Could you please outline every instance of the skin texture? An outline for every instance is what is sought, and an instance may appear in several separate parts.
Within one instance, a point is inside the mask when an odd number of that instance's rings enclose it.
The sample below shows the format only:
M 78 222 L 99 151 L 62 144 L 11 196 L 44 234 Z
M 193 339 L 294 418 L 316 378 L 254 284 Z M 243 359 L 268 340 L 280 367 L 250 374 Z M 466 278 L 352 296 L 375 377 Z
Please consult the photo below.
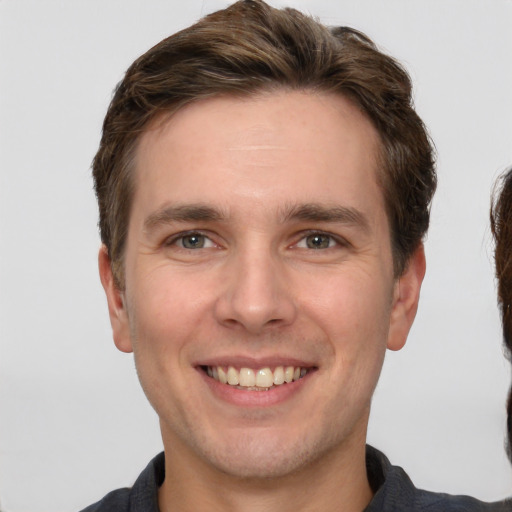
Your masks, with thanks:
M 162 511 L 174 506 L 178 510 L 341 510 L 362 510 L 371 498 L 364 462 L 364 448 L 371 397 L 380 373 L 386 348 L 401 349 L 415 315 L 425 264 L 422 246 L 417 249 L 401 279 L 394 279 L 388 221 L 376 176 L 377 134 L 370 122 L 343 97 L 303 92 L 275 92 L 248 98 L 217 97 L 189 105 L 169 119 L 156 124 L 143 135 L 137 152 L 135 189 L 125 255 L 125 291 L 121 293 L 114 285 L 106 249 L 99 251 L 100 273 L 107 295 L 115 343 L 121 351 L 134 352 L 137 371 L 146 395 L 159 415 L 166 454 L 166 478 L 159 497 Z M 311 369 L 303 380 L 262 392 L 241 390 L 215 383 L 200 366 L 230 364 L 255 368 L 289 363 Z

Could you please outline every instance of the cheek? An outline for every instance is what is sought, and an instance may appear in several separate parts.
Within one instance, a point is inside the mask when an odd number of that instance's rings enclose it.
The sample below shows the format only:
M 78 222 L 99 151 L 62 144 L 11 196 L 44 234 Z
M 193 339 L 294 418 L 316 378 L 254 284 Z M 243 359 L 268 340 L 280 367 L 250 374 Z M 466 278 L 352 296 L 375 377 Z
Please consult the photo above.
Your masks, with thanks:
M 165 266 L 144 274 L 137 280 L 136 287 L 130 294 L 134 301 L 132 311 L 136 312 L 136 326 L 140 340 L 146 339 L 140 336 L 143 332 L 152 342 L 175 343 L 190 336 L 194 329 L 198 329 L 206 317 L 205 312 L 207 308 L 208 294 L 204 292 L 196 278 L 189 279 L 186 275 L 169 271 Z
M 387 335 L 391 310 L 392 285 L 380 276 L 363 274 L 359 269 L 347 268 L 337 274 L 333 273 L 326 280 L 311 279 L 303 283 L 297 295 L 301 309 L 316 323 L 333 333 L 338 333 L 347 343 L 354 338 L 365 338 L 369 343 L 373 339 L 379 340 Z
M 375 386 L 382 366 L 387 344 L 391 307 L 391 287 L 387 285 L 385 280 L 372 279 L 364 274 L 359 274 L 355 270 L 329 279 L 324 286 L 315 288 L 314 299 L 303 305 L 304 310 L 311 321 L 322 329 L 330 347 L 332 368 L 337 377 L 343 384 L 339 391 L 345 396 L 344 400 L 369 397 Z
M 131 295 L 133 302 L 130 306 L 129 311 L 130 325 L 136 366 L 141 380 L 149 375 L 157 376 L 181 365 L 180 361 L 183 356 L 183 347 L 193 334 L 191 326 L 195 326 L 192 317 L 191 305 L 178 294 L 172 293 L 167 286 L 143 286 Z
M 183 373 L 194 371 L 188 362 L 187 353 L 188 341 L 197 337 L 196 332 L 199 327 L 193 302 L 185 300 L 181 293 L 177 293 L 162 280 L 141 281 L 145 284 L 133 290 L 131 295 L 133 302 L 130 306 L 130 322 L 133 343 L 135 364 L 140 382 L 149 401 L 157 411 L 168 409 L 175 415 L 180 405 L 173 397 L 186 394 L 183 388 L 185 380 Z

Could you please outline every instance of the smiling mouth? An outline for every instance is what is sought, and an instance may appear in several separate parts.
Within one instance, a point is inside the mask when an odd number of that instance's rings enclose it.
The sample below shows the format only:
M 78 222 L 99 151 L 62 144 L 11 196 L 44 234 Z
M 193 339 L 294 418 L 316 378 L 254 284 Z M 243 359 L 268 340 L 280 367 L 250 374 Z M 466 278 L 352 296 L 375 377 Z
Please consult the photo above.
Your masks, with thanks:
M 278 366 L 273 369 L 266 367 L 258 369 L 254 369 L 243 367 L 238 370 L 232 366 L 227 367 L 217 366 L 201 366 L 202 370 L 211 378 L 223 384 L 247 391 L 267 391 L 273 388 L 294 382 L 301 379 L 315 369 L 311 368 L 292 366 Z

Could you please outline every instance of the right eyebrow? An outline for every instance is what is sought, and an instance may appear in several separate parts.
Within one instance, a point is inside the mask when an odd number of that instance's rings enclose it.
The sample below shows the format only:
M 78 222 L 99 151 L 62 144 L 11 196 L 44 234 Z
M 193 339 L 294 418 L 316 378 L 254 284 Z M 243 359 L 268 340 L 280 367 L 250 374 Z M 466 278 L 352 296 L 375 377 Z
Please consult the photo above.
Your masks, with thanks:
M 179 205 L 165 206 L 148 215 L 144 222 L 144 232 L 155 230 L 158 226 L 169 224 L 173 222 L 179 222 L 200 221 L 209 222 L 222 220 L 226 217 L 218 210 L 206 205 L 198 204 L 189 204 L 185 205 Z

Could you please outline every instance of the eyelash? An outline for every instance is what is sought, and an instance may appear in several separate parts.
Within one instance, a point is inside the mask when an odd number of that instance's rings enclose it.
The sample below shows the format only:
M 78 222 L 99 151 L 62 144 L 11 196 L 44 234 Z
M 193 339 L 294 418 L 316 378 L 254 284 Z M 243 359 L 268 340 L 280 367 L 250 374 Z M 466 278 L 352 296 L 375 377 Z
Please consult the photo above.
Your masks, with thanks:
M 350 245 L 348 241 L 340 237 L 327 232 L 315 230 L 311 230 L 302 233 L 297 243 L 293 244 L 300 249 L 320 250 L 324 250 L 331 249 L 337 246 L 340 247 L 347 247 Z M 314 247 L 299 247 L 299 244 L 304 241 L 307 245 L 307 238 L 315 236 L 320 237 L 325 237 L 329 239 L 329 246 L 324 248 L 320 247 L 312 248 Z M 331 246 L 331 241 L 333 243 Z
M 212 245 L 216 245 L 209 236 L 204 233 L 200 231 L 194 230 L 185 232 L 179 233 L 168 238 L 164 242 L 163 246 L 169 247 L 175 245 L 181 240 L 182 244 L 184 239 L 195 236 L 198 237 L 204 237 L 205 240 L 209 240 Z M 178 248 L 185 250 L 194 250 L 196 249 L 184 247 L 183 245 Z M 199 247 L 200 249 L 205 247 Z
M 350 246 L 349 242 L 342 238 L 326 232 L 315 230 L 310 230 L 299 234 L 300 238 L 291 246 L 299 249 L 320 250 L 325 250 L 334 248 L 336 246 L 346 247 Z M 196 250 L 206 248 L 210 248 L 217 245 L 207 234 L 197 230 L 192 230 L 185 232 L 179 233 L 165 240 L 163 245 L 167 247 L 175 245 L 184 250 Z M 183 247 L 183 241 L 188 237 L 195 237 L 204 237 L 204 240 L 209 241 L 211 245 L 207 247 L 198 247 L 194 248 L 190 247 Z M 307 245 L 307 239 L 314 236 L 321 237 L 328 237 L 328 247 L 302 247 L 298 244 L 302 242 Z M 177 244 L 181 241 L 181 245 Z

